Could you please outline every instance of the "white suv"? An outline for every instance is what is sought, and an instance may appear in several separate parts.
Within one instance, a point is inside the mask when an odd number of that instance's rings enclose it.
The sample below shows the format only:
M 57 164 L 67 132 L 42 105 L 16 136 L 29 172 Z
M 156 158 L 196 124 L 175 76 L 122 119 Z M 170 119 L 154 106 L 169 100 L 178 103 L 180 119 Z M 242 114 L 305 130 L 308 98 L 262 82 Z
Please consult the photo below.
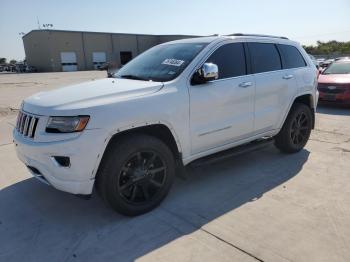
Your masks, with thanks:
M 266 137 L 274 138 L 276 146 L 283 152 L 292 153 L 300 151 L 307 142 L 315 121 L 315 109 L 318 101 L 316 69 L 309 57 L 299 44 L 282 37 L 235 34 L 230 36 L 220 36 L 189 39 L 165 43 L 152 48 L 132 60 L 111 78 L 76 85 L 34 95 L 24 100 L 13 135 L 18 155 L 34 176 L 60 190 L 80 195 L 91 195 L 94 184 L 104 200 L 116 210 L 127 215 L 136 215 L 144 213 L 159 205 L 170 189 L 177 165 L 182 167 L 197 159 Z

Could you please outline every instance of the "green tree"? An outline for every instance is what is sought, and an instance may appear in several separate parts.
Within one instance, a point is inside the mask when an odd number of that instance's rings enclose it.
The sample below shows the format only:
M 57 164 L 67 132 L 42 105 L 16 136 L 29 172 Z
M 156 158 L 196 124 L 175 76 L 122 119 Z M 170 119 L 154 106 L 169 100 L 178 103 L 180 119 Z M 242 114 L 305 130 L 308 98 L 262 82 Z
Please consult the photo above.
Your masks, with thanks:
M 5 64 L 7 59 L 5 58 L 0 58 L 0 64 Z
M 15 64 L 17 61 L 13 59 L 12 60 L 11 59 L 9 63 L 11 64 Z
M 316 46 L 303 46 L 306 51 L 310 54 L 315 55 L 328 55 L 332 54 L 335 55 L 350 54 L 350 41 L 348 42 L 339 42 L 334 40 L 326 42 L 318 41 L 317 42 Z

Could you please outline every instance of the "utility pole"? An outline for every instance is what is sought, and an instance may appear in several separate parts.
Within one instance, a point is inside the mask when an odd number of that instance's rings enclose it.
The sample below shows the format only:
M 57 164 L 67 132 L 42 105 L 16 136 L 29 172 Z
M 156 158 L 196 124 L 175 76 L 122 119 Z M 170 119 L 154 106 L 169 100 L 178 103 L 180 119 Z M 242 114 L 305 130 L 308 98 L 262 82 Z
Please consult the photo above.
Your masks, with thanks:
M 37 15 L 37 22 L 39 31 L 41 29 L 39 19 Z

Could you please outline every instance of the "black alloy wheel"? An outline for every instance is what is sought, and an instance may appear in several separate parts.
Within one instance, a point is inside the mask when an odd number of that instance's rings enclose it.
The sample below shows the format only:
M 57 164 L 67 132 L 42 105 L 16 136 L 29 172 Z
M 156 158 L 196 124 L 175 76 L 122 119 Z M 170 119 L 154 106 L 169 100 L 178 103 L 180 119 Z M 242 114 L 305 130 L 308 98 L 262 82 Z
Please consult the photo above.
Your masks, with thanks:
M 292 122 L 291 131 L 291 133 L 290 133 L 292 141 L 294 145 L 299 146 L 303 144 L 308 140 L 309 136 L 309 126 L 308 119 L 304 111 L 296 115 L 296 116 Z
M 155 137 L 144 134 L 137 134 L 126 136 L 113 142 L 108 147 L 99 168 L 96 180 L 96 186 L 97 190 L 105 201 L 115 210 L 120 213 L 129 216 L 133 216 L 143 214 L 153 209 L 159 205 L 169 192 L 175 176 L 175 159 L 173 153 L 163 141 Z
M 123 199 L 129 203 L 138 205 L 151 200 L 158 194 L 165 183 L 167 174 L 167 169 L 164 161 L 160 155 L 155 152 L 149 151 L 140 151 L 130 156 L 125 162 L 121 170 L 118 183 L 118 192 Z
M 309 139 L 312 129 L 313 113 L 310 107 L 304 104 L 300 103 L 295 103 L 292 107 L 279 133 L 275 137 L 275 144 L 277 148 L 286 153 L 294 153 L 298 152 L 305 146 Z

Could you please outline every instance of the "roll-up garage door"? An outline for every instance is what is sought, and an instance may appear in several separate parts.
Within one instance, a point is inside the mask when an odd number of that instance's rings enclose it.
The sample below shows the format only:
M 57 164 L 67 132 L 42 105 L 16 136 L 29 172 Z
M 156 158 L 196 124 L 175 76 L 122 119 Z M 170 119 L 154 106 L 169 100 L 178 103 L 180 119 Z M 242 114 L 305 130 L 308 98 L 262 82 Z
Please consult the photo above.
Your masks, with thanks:
M 66 72 L 73 71 L 77 71 L 77 63 L 76 56 L 75 52 L 61 52 L 61 59 L 62 71 Z
M 106 62 L 106 53 L 104 52 L 93 52 L 92 56 L 93 60 L 94 69 L 98 69 L 100 66 Z

